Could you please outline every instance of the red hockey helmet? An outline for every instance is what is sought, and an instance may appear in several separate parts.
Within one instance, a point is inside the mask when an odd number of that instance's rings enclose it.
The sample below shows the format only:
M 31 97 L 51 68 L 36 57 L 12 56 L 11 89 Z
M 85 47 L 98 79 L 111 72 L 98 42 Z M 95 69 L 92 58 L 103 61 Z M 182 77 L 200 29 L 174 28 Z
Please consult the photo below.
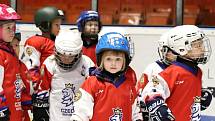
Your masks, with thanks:
M 16 20 L 20 20 L 21 19 L 20 15 L 18 15 L 14 9 L 4 4 L 0 4 L 0 21 Z

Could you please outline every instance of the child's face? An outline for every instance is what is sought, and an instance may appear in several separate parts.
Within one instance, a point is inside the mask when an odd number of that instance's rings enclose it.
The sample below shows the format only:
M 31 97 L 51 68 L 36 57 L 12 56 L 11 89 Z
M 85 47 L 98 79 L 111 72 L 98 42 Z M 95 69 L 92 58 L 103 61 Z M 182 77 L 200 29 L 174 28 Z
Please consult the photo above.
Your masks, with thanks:
M 2 33 L 1 31 L 2 36 L 1 34 L 3 40 L 6 42 L 11 42 L 13 40 L 15 33 L 15 22 L 12 22 L 4 24 L 0 27 L 2 28 Z
M 105 70 L 111 73 L 113 73 L 113 74 L 118 72 L 121 71 L 124 65 L 125 55 L 123 52 L 114 53 L 113 51 L 107 51 L 103 53 L 105 55 L 102 57 L 103 61 L 103 65 Z
M 98 34 L 99 30 L 99 25 L 98 21 L 87 21 L 85 24 L 84 32 L 88 34 Z
M 58 18 L 52 21 L 51 32 L 56 36 L 57 36 L 60 30 L 60 26 L 62 22 L 62 19 L 60 18 Z
M 189 52 L 188 50 L 187 57 L 194 59 L 204 57 L 205 48 L 202 40 L 200 39 L 198 40 L 197 40 L 191 43 L 191 48 L 192 48 Z
M 167 61 L 172 62 L 176 60 L 176 55 L 173 54 L 172 51 L 168 51 L 166 54 L 166 57 Z
M 62 63 L 67 64 L 71 64 L 77 55 L 73 56 L 71 56 L 63 55 L 59 53 L 55 56 L 59 56 L 58 57 L 61 61 Z
M 19 56 L 20 47 L 19 46 L 20 41 L 18 39 L 14 38 L 11 43 L 10 43 L 14 50 L 17 56 Z

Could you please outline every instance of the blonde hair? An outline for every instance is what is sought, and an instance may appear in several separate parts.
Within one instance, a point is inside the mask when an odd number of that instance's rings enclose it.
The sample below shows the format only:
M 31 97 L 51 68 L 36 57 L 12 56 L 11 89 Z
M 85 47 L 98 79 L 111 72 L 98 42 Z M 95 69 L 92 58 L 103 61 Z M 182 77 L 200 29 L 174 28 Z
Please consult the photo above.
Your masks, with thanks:
M 121 69 L 121 71 L 124 71 L 126 67 L 126 61 L 125 52 L 119 51 L 109 50 L 107 50 L 103 52 L 102 55 L 100 64 L 99 68 L 103 70 L 104 68 L 104 58 L 108 55 L 118 55 L 123 54 L 123 65 Z

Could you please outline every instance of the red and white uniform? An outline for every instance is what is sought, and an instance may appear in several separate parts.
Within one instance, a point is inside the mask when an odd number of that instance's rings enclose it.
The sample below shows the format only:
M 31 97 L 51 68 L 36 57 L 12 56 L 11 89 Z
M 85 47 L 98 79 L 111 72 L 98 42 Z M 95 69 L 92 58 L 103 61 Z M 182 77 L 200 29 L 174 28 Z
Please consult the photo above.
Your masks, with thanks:
M 24 57 L 22 57 L 22 60 L 26 65 L 28 69 L 31 69 L 35 67 L 40 67 L 42 63 L 43 63 L 46 58 L 52 54 L 53 54 L 54 50 L 54 41 L 51 40 L 47 38 L 40 36 L 36 36 L 38 35 L 34 36 L 33 36 L 26 40 L 25 44 Z
M 72 121 L 74 119 L 80 121 L 110 121 L 114 120 L 119 121 L 130 121 L 139 118 L 141 119 L 140 115 L 136 114 L 138 108 L 136 104 L 136 100 L 135 100 L 137 95 L 135 87 L 136 82 L 134 80 L 130 80 L 129 76 L 128 75 L 127 76 L 128 72 L 125 77 L 122 77 L 125 79 L 119 79 L 115 84 L 99 79 L 95 76 L 90 76 L 82 85 L 78 93 L 76 93 L 77 100 L 74 105 L 75 105 L 75 113 L 71 116 Z
M 149 82 L 145 87 L 142 94 L 143 100 L 144 100 L 148 97 L 159 94 L 160 95 L 166 100 L 167 105 L 170 109 L 175 117 L 176 121 L 190 121 L 190 120 L 194 121 L 199 121 L 200 119 L 200 102 L 202 78 L 202 72 L 200 68 L 195 69 L 195 68 L 189 66 L 179 62 L 174 62 L 173 64 L 160 73 L 156 75 L 152 76 L 152 81 L 149 81 Z M 154 89 L 158 90 L 157 91 L 153 92 Z
M 21 121 L 24 119 L 23 115 L 23 111 L 21 105 L 22 102 L 27 103 L 32 100 L 29 98 L 23 97 L 23 90 L 25 86 L 23 85 L 27 83 L 26 80 L 26 71 L 27 69 L 25 65 L 20 62 L 17 56 L 15 56 L 15 53 L 13 54 L 2 49 L 0 49 L 0 89 L 1 95 L 5 97 L 6 99 L 6 101 L 0 100 L 0 107 L 5 107 L 3 106 L 9 107 L 10 113 L 10 121 Z
M 51 55 L 45 60 L 43 66 L 41 67 L 45 69 L 44 70 L 43 81 L 41 85 L 41 89 L 44 91 L 50 91 L 50 96 L 49 98 L 50 106 L 49 110 L 50 114 L 50 121 L 68 121 L 74 111 L 74 107 L 73 105 L 75 98 L 75 93 L 79 88 L 80 86 L 89 74 L 89 69 L 90 67 L 94 67 L 94 64 L 90 58 L 84 55 L 83 54 L 80 61 L 72 71 L 68 72 L 61 69 L 56 63 L 54 55 Z

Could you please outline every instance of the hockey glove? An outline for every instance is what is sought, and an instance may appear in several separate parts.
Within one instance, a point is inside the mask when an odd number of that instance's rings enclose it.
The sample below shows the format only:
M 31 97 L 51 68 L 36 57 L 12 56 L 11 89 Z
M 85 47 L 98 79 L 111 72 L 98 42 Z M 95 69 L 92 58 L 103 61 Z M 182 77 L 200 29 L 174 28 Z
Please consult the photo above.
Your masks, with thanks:
M 49 107 L 49 92 L 47 91 L 43 91 L 36 94 L 33 94 L 32 97 L 33 106 L 36 107 L 42 107 L 40 108 L 45 107 Z
M 212 100 L 212 94 L 209 89 L 205 88 L 202 88 L 201 95 L 201 110 L 204 110 L 208 108 Z
M 148 109 L 149 113 L 149 117 L 150 121 L 171 121 L 175 120 L 175 118 L 170 110 L 164 102 L 163 98 L 159 97 L 156 97 L 152 100 L 150 100 L 146 102 L 146 105 Z
M 145 104 L 143 101 L 140 101 L 140 106 L 142 114 L 143 120 L 144 121 L 148 121 L 149 119 L 149 113 Z
M 10 112 L 8 108 L 6 107 L 2 108 L 1 106 L 0 111 L 0 121 L 9 121 L 10 117 L 9 119 L 10 113 Z
M 37 107 L 33 106 L 33 121 L 49 121 L 49 107 L 44 107 L 40 108 L 42 107 Z
M 33 107 L 33 121 L 49 121 L 49 102 L 48 98 L 49 100 L 49 95 L 47 91 L 42 91 L 44 92 L 40 92 L 36 94 L 34 94 L 32 95 Z

